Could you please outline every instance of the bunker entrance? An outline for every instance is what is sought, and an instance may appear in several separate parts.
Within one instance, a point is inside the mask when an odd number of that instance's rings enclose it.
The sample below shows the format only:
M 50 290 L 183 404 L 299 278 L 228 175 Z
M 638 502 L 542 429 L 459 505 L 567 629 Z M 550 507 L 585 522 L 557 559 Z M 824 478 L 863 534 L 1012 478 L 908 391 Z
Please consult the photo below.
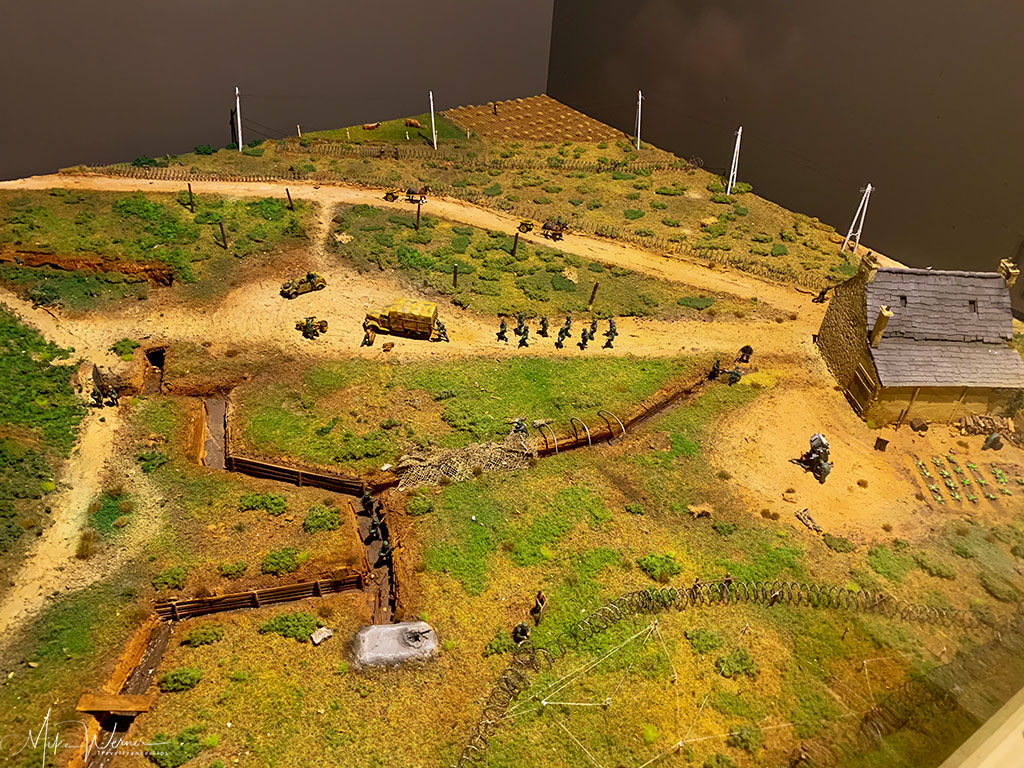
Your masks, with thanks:
M 147 395 L 160 393 L 162 385 L 165 361 L 166 349 L 162 347 L 146 350 L 145 355 L 145 367 L 143 375 L 143 384 L 140 392 Z

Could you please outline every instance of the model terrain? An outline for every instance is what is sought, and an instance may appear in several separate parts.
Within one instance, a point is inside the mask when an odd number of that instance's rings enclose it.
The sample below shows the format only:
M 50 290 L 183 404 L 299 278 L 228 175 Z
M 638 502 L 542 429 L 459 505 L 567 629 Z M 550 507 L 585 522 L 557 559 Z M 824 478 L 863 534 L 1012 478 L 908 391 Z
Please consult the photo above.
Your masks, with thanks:
M 39 764 L 40 748 L 18 748 L 50 718 L 66 742 L 46 758 L 59 765 L 304 767 L 329 761 L 355 766 L 937 765 L 1024 682 L 1015 618 L 1024 585 L 1024 453 L 1014 434 L 1016 353 L 1000 377 L 935 379 L 932 390 L 883 355 L 889 339 L 932 346 L 899 313 L 885 336 L 874 314 L 854 317 L 880 282 L 878 258 L 863 247 L 844 253 L 834 227 L 766 201 L 741 182 L 732 193 L 696 159 L 677 158 L 543 97 L 452 110 L 437 117 L 438 149 L 427 139 L 430 115 L 191 153 L 0 183 L 0 733 L 13 765 Z M 358 665 L 353 646 L 360 628 L 413 623 L 427 658 L 384 667 Z M 1000 298 L 1016 275 L 991 265 L 978 341 L 1009 352 L 1012 332 Z M 796 464 L 816 432 L 827 436 L 832 470 L 823 483 Z M 410 324 L 429 317 L 425 330 L 388 328 L 383 313 L 401 299 Z M 124 730 L 136 747 L 111 755 L 98 747 Z M 854 384 L 856 363 L 880 372 L 870 393 Z M 815 298 L 844 281 L 836 311 Z M 859 401 L 881 391 L 887 406 L 872 412 Z M 525 622 L 530 637 L 518 647 L 511 632 Z M 925 424 L 910 423 L 926 398 Z

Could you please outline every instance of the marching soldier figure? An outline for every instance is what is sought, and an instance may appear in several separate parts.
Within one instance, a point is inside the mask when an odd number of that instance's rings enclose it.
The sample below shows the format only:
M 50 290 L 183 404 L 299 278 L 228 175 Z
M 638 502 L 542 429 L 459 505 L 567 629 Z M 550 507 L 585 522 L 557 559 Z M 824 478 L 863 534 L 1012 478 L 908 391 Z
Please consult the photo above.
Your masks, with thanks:
M 750 345 L 745 345 L 739 350 L 739 354 L 737 358 L 737 363 L 749 363 L 751 357 L 754 351 Z
M 564 325 L 559 331 L 557 339 L 554 346 L 558 349 L 562 349 L 564 346 L 564 340 L 568 337 L 568 333 Z
M 581 341 L 577 345 L 581 351 L 586 349 L 589 339 L 588 329 L 584 328 L 581 333 Z
M 369 490 L 365 490 L 361 498 L 361 504 L 364 513 L 368 514 L 372 512 L 374 502 Z
M 436 329 L 439 335 L 439 340 L 443 340 L 445 342 L 449 342 L 449 340 L 444 323 L 440 320 L 436 320 Z
M 497 334 L 497 340 L 499 341 L 508 342 L 507 331 L 507 324 L 505 318 L 502 317 L 499 330 Z
M 603 349 L 613 349 L 613 345 L 614 337 L 606 334 L 607 337 L 605 342 L 602 346 Z
M 540 322 L 540 328 L 537 335 L 544 337 L 548 337 L 549 322 L 547 316 L 542 316 Z
M 609 329 L 602 335 L 613 338 L 618 335 L 617 328 L 615 322 L 613 318 L 609 318 Z
M 713 380 L 717 378 L 720 372 L 720 358 L 715 360 L 715 361 L 708 375 L 708 380 Z
M 572 323 L 571 316 L 567 314 L 563 327 L 567 333 L 567 336 L 571 331 Z
M 368 532 L 369 537 L 371 541 L 380 538 L 381 526 L 381 521 L 376 511 L 375 510 L 371 516 Z
M 524 313 L 520 312 L 517 315 L 517 326 L 513 329 L 513 333 L 517 336 L 521 336 L 525 327 Z
M 521 332 L 519 341 L 518 348 L 529 347 L 528 339 L 529 335 L 529 330 L 528 326 L 524 325 Z
M 593 317 L 591 322 L 588 335 L 590 342 L 594 340 L 598 325 L 597 317 Z

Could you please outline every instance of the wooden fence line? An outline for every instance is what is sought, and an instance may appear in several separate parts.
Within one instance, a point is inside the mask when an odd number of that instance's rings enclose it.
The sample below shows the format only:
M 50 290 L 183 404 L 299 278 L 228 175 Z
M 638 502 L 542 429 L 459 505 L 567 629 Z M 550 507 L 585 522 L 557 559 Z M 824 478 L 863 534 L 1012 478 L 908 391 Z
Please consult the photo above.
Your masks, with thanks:
M 365 484 L 358 477 L 334 475 L 291 467 L 285 467 L 254 459 L 228 454 L 225 463 L 228 470 L 254 477 L 292 483 L 299 486 L 309 486 L 349 495 L 360 496 L 365 492 Z
M 165 601 L 156 604 L 154 609 L 157 616 L 162 620 L 178 620 L 190 617 L 246 608 L 254 608 L 347 591 L 364 589 L 365 573 L 349 572 L 343 577 L 331 579 L 321 579 L 289 585 L 264 588 L 204 598 Z

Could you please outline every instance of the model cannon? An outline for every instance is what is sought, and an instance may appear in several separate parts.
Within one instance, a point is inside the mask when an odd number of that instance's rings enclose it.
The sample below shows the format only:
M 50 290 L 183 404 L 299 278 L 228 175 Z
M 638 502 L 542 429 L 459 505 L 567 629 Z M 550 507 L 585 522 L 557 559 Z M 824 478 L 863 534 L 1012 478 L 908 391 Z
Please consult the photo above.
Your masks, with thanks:
M 325 334 L 328 328 L 328 322 L 325 320 L 317 320 L 315 316 L 307 317 L 300 321 L 296 322 L 295 328 L 300 331 L 305 338 L 310 339 L 316 339 L 320 334 Z
M 320 274 L 313 272 L 307 272 L 304 277 L 295 278 L 287 281 L 283 284 L 280 290 L 280 295 L 285 298 L 289 299 L 293 299 L 303 294 L 314 291 L 321 290 L 326 287 L 326 281 Z

